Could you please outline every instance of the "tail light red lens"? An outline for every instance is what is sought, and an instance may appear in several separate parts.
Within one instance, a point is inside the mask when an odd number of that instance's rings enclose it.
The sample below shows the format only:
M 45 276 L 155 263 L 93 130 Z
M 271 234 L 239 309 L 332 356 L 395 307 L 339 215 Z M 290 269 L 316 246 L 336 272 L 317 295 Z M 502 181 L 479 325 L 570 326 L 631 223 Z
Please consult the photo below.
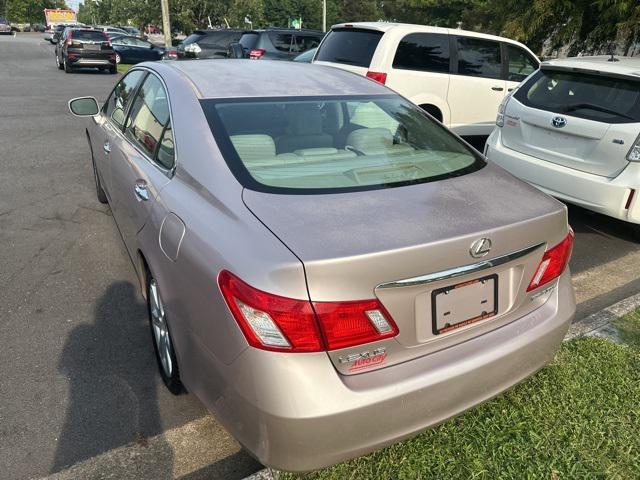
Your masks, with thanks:
M 558 278 L 564 271 L 571 257 L 574 236 L 574 232 L 570 229 L 569 234 L 558 244 L 545 252 L 541 261 L 527 289 L 528 292 L 538 288 Z
M 382 72 L 378 72 L 368 71 L 365 76 L 384 85 L 386 83 L 387 75 L 386 73 Z
M 265 54 L 266 50 L 264 49 L 253 49 L 250 51 L 249 58 L 255 60 L 259 59 Z
M 299 352 L 315 352 L 338 349 L 392 337 L 398 334 L 398 329 L 391 317 L 378 300 L 346 302 L 312 302 L 278 296 L 253 288 L 228 271 L 222 271 L 218 278 L 219 287 L 228 306 L 249 344 L 254 347 L 272 351 Z

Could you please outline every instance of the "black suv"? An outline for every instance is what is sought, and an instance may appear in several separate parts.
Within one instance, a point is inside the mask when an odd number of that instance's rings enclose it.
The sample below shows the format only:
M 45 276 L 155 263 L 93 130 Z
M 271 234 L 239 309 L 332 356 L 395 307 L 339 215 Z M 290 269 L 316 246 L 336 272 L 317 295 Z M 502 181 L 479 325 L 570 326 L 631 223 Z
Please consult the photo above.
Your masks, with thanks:
M 193 58 L 226 58 L 228 53 L 229 45 L 233 43 L 237 43 L 245 32 L 245 30 L 235 29 L 220 29 L 216 30 L 196 30 L 177 46 L 177 53 L 178 59 Z
M 324 35 L 322 31 L 303 29 L 266 28 L 268 29 L 255 30 L 249 31 L 244 33 L 237 44 L 231 45 L 229 56 L 233 58 L 268 59 L 275 60 L 292 60 L 301 53 L 318 46 Z
M 107 70 L 114 75 L 117 71 L 115 52 L 106 33 L 102 31 L 83 28 L 66 28 L 56 46 L 56 63 L 59 69 L 63 69 L 68 73 L 72 72 L 74 68 L 81 67 L 97 68 L 100 70 Z

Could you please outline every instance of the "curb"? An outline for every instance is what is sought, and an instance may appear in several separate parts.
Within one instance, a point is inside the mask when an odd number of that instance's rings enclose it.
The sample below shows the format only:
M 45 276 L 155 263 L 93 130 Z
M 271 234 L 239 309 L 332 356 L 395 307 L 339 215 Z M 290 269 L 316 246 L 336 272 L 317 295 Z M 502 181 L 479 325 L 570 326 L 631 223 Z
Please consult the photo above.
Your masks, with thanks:
M 568 341 L 581 336 L 598 336 L 608 338 L 614 341 L 618 340 L 617 330 L 610 324 L 615 320 L 639 308 L 640 308 L 640 293 L 622 300 L 612 305 L 592 314 L 585 318 L 571 325 L 568 332 L 563 341 Z M 265 468 L 241 480 L 278 480 L 279 475 L 278 472 L 268 468 Z

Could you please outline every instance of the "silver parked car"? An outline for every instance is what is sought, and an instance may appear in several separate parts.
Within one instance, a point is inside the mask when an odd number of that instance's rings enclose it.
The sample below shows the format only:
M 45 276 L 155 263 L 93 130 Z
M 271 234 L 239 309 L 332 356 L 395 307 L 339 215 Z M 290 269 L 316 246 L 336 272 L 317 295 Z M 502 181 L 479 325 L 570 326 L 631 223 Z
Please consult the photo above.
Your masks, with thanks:
M 573 239 L 564 205 L 496 167 L 413 104 L 378 83 L 339 69 L 293 63 L 218 60 L 214 61 L 139 64 L 121 79 L 100 111 L 93 97 L 71 100 L 72 112 L 90 117 L 86 125 L 99 201 L 109 202 L 149 304 L 150 323 L 162 378 L 173 393 L 188 389 L 206 404 L 221 423 L 264 464 L 287 471 L 308 471 L 357 456 L 412 435 L 496 395 L 534 373 L 552 359 L 574 314 L 575 306 L 568 265 Z

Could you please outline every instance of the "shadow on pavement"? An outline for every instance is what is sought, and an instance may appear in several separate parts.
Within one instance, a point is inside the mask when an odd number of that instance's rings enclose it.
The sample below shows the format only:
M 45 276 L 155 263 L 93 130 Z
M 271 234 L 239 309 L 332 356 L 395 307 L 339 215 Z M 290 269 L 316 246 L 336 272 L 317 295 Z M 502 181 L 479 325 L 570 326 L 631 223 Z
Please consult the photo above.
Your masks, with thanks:
M 70 391 L 69 405 L 63 427 L 59 437 L 52 473 L 59 471 L 73 464 L 134 441 L 145 443 L 145 438 L 161 433 L 163 429 L 158 406 L 157 389 L 160 381 L 150 338 L 146 305 L 136 293 L 134 286 L 128 282 L 118 282 L 111 285 L 97 303 L 93 323 L 79 326 L 73 330 L 67 339 L 59 364 L 60 371 L 69 379 Z M 166 473 L 170 479 L 173 463 L 173 454 L 169 444 L 161 448 L 163 454 L 158 456 L 154 471 Z
M 240 480 L 250 475 L 263 468 L 261 464 L 246 452 L 241 450 L 210 465 L 209 465 L 187 475 L 181 476 L 178 480 L 221 480 L 225 479 L 230 480 Z

